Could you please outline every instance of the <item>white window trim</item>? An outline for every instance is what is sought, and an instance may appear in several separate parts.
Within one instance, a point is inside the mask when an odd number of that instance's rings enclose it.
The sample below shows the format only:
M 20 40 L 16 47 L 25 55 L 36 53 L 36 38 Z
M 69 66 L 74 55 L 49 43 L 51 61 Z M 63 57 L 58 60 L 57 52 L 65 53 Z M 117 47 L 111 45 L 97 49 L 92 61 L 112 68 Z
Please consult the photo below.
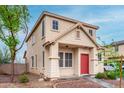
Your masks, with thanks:
M 58 68 L 73 68 L 73 52 L 61 51 L 58 51 L 63 53 L 63 67 L 58 66 L 60 67 Z M 65 53 L 72 53 L 72 66 L 70 67 L 65 67 Z
M 60 26 L 59 20 L 55 19 L 52 19 L 51 22 L 51 31 L 55 32 L 59 32 L 59 24 Z M 53 28 L 53 20 L 58 21 L 58 30 L 54 29 Z

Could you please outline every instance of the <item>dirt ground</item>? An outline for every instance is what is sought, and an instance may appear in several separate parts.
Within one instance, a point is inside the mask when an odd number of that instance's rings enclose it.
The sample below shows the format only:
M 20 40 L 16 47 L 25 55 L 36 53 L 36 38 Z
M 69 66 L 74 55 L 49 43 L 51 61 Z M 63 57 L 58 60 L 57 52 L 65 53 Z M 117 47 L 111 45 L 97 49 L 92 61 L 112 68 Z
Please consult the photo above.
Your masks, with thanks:
M 10 81 L 10 77 L 12 76 L 8 75 L 0 75 L 0 88 L 47 88 L 45 87 L 50 88 L 51 88 L 53 84 L 53 82 L 49 81 L 39 81 L 39 75 L 32 74 L 28 74 L 29 80 L 29 82 L 24 84 L 25 83 L 19 83 L 18 78 L 19 76 L 16 75 L 14 79 L 14 83 L 11 83 Z
M 19 83 L 18 77 L 20 76 L 15 76 L 14 81 L 14 83 L 11 83 L 10 80 L 10 75 L 0 75 L 0 88 L 50 88 L 54 87 L 59 88 L 101 88 L 102 86 L 98 84 L 88 80 L 86 78 L 72 79 L 57 80 L 51 81 L 39 81 L 39 77 L 40 78 L 38 75 L 32 74 L 27 74 L 29 79 L 29 82 L 24 84 L 23 83 Z

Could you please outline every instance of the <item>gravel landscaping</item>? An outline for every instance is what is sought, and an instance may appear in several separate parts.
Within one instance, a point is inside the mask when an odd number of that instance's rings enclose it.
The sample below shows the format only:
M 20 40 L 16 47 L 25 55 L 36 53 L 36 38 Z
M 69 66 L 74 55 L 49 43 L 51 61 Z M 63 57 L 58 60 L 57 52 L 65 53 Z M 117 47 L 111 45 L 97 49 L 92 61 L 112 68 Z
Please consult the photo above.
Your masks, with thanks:
M 81 79 L 71 80 L 60 80 L 54 81 L 57 83 L 53 86 L 55 87 L 58 88 L 102 88 L 102 86 L 98 84 L 88 80 L 85 78 L 79 78 Z
M 53 88 L 51 87 L 58 88 L 100 88 L 104 87 L 96 83 L 85 78 L 71 79 L 64 79 L 49 81 L 39 81 L 39 76 L 34 74 L 27 74 L 28 78 L 29 78 L 29 82 L 27 83 L 20 83 L 18 79 L 19 76 L 17 74 L 14 79 L 14 83 L 11 83 L 10 80 L 10 75 L 0 75 L 0 88 Z
M 115 88 L 119 88 L 119 82 L 121 81 L 117 80 L 103 80 L 106 82 L 112 84 Z M 122 88 L 124 88 L 124 80 L 122 80 Z

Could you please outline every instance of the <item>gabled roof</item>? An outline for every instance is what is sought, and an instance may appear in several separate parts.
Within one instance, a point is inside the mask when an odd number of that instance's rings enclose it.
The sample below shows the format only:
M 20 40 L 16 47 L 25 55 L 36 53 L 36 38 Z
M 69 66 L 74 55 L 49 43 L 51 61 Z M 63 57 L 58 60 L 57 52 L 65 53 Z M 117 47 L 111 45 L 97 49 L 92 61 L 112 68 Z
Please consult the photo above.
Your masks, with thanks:
M 42 13 L 35 24 L 32 30 L 29 34 L 26 40 L 26 43 L 28 41 L 30 37 L 39 25 L 41 21 L 44 17 L 44 16 L 48 15 L 46 16 L 50 16 L 56 18 L 57 18 L 68 21 L 75 23 L 78 23 L 79 22 L 84 26 L 95 29 L 97 30 L 99 27 L 94 25 L 83 22 L 73 19 L 66 17 L 56 14 L 49 12 L 46 11 L 42 12 Z
M 112 43 L 112 45 L 123 45 L 124 44 L 124 40 L 120 40 L 122 41 L 117 41 Z
M 77 27 L 82 29 L 82 30 L 88 37 L 98 48 L 99 46 L 95 40 L 88 34 L 82 24 L 83 23 L 78 23 L 64 33 L 53 40 L 51 41 L 47 41 L 49 42 L 44 43 L 44 46 L 46 46 L 50 44 L 54 43 L 61 38 L 72 31 L 76 28 L 77 28 Z

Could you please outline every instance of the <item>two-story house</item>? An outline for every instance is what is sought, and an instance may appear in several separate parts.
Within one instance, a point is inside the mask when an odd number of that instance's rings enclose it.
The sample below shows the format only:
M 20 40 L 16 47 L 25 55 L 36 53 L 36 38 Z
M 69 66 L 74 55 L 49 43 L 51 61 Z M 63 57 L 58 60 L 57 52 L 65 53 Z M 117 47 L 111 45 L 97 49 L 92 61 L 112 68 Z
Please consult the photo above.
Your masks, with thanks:
M 27 45 L 27 49 L 25 53 L 25 58 L 27 63 L 28 61 L 29 65 L 29 70 L 30 72 L 39 74 L 42 73 L 48 77 L 53 78 L 69 77 L 76 76 L 80 76 L 86 74 L 95 74 L 99 72 L 103 72 L 103 65 L 102 63 L 98 63 L 97 53 L 98 45 L 96 42 L 96 31 L 99 27 L 97 26 L 78 21 L 73 19 L 62 16 L 52 13 L 44 11 L 38 19 L 33 28 L 26 41 Z
M 112 43 L 113 46 L 115 50 L 118 54 L 120 57 L 121 55 L 124 56 L 124 40 L 120 40 L 122 41 L 117 41 Z

